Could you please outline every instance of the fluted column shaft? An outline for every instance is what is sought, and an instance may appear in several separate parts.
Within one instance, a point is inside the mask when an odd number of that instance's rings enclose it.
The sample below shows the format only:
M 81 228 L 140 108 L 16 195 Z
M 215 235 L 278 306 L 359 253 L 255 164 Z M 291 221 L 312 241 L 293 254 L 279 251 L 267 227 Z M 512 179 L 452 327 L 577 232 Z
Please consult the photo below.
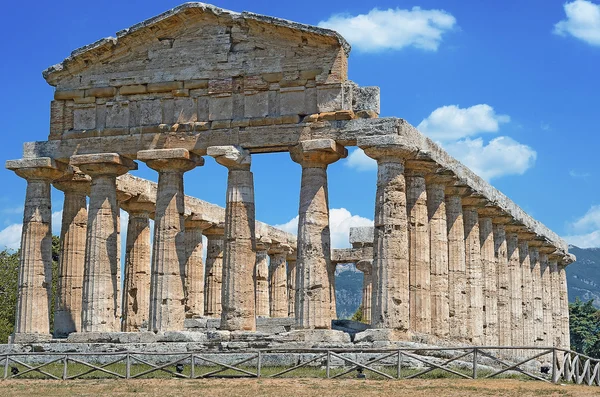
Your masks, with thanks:
M 498 292 L 497 288 L 498 278 L 494 246 L 493 224 L 491 217 L 479 217 L 480 248 L 483 273 L 484 313 L 484 344 L 490 346 L 495 346 L 499 344 L 498 331 L 498 309 L 497 305 L 498 299 Z
M 529 242 L 524 239 L 519 239 L 519 252 L 522 277 L 522 299 L 523 331 L 523 344 L 527 346 L 532 346 L 535 342 L 534 318 L 533 309 L 533 280 L 529 250 Z
M 204 294 L 205 300 L 205 315 L 212 317 L 220 317 L 221 313 L 222 274 L 224 241 L 223 234 L 207 234 L 207 250 L 205 274 L 205 290 Z
M 292 260 L 288 260 L 287 272 L 288 294 L 288 317 L 295 317 L 296 295 L 296 289 L 297 291 L 296 282 L 296 259 Z
M 128 227 L 126 241 L 125 266 L 125 274 L 123 300 L 123 309 L 122 332 L 133 332 L 147 329 L 149 320 L 151 255 L 150 240 L 150 228 L 149 224 L 150 210 L 128 210 Z
M 360 260 L 356 265 L 357 269 L 363 273 L 362 303 L 362 322 L 369 324 L 371 322 L 372 306 L 372 293 L 373 279 L 372 275 L 373 261 L 371 260 Z
M 60 253 L 54 317 L 54 335 L 59 336 L 66 336 L 71 333 L 81 331 L 82 294 L 85 257 L 86 232 L 87 228 L 87 196 L 90 179 L 80 174 L 76 176 L 72 175 L 67 179 L 55 182 L 54 186 L 64 192 L 64 198 L 60 242 Z
M 533 333 L 536 346 L 537 345 L 544 345 L 544 326 L 543 303 L 544 296 L 543 291 L 540 256 L 538 247 L 530 244 L 529 248 L 530 266 L 532 278 L 533 316 Z
M 468 328 L 468 310 L 469 304 L 467 286 L 467 277 L 466 268 L 464 224 L 463 219 L 462 200 L 459 195 L 454 194 L 446 196 L 447 225 L 448 229 L 449 275 L 449 289 L 450 337 L 456 340 L 462 340 L 466 341 L 469 337 Z
M 332 163 L 347 155 L 347 150 L 330 139 L 322 139 L 302 142 L 290 150 L 292 160 L 298 163 L 302 166 L 297 243 L 297 305 L 295 309 L 296 324 L 302 328 L 315 329 L 326 329 L 331 328 L 331 321 L 336 318 L 335 297 L 335 275 L 334 268 L 331 264 L 331 258 L 327 172 L 327 166 Z
M 246 330 L 251 331 L 256 330 L 254 270 L 256 262 L 255 245 L 255 215 L 253 174 L 250 170 L 251 160 L 249 152 L 234 146 L 208 147 L 207 153 L 214 158 L 220 164 L 228 168 L 224 236 L 224 251 L 222 275 L 222 297 L 221 328 L 227 330 Z
M 270 310 L 269 293 L 269 272 L 268 253 L 269 245 L 262 242 L 256 242 L 256 262 L 254 279 L 255 277 L 255 291 L 256 317 L 269 317 Z
M 286 260 L 289 250 L 284 248 L 278 250 L 270 255 L 269 279 L 270 312 L 270 317 L 288 317 L 288 300 L 287 283 Z
M 553 298 L 551 269 L 548 257 L 548 252 L 540 248 L 540 269 L 542 284 L 542 289 L 543 299 L 542 303 L 543 315 L 543 339 L 544 337 L 543 346 L 553 346 L 554 341 L 553 320 Z
M 566 269 L 566 265 L 558 264 L 559 291 L 560 301 L 560 318 L 561 340 L 561 347 L 565 349 L 570 349 L 570 328 L 568 299 L 567 282 Z
M 468 308 L 468 332 L 470 343 L 475 345 L 479 345 L 483 343 L 483 326 L 484 322 L 483 301 L 483 276 L 481 256 L 479 221 L 478 213 L 476 207 L 464 206 L 463 211 L 465 234 L 465 256 L 467 276 Z
M 554 347 L 562 347 L 561 311 L 560 294 L 560 279 L 558 263 L 558 259 L 550 254 L 549 259 L 550 276 L 551 286 L 551 294 L 552 298 L 551 302 L 552 318 L 552 337 L 551 342 Z
M 431 333 L 431 307 L 430 284 L 430 247 L 429 224 L 427 209 L 427 193 L 424 172 L 415 166 L 410 160 L 407 164 L 406 182 L 407 186 L 407 205 L 409 244 L 409 280 L 410 326 L 411 330 L 418 333 L 427 334 Z
M 39 158 L 40 162 L 45 164 L 41 167 L 34 167 L 41 164 L 32 164 L 33 160 L 19 160 L 7 162 L 7 168 L 15 171 L 17 175 L 27 180 L 27 186 L 24 207 L 23 225 L 21 239 L 21 253 L 19 269 L 16 318 L 14 334 L 25 334 L 32 333 L 50 335 L 50 311 L 52 276 L 51 190 L 50 182 L 61 175 L 53 161 L 48 158 Z
M 511 323 L 511 344 L 514 346 L 523 346 L 524 340 L 523 336 L 522 283 L 522 273 L 520 263 L 518 237 L 516 233 L 510 232 L 506 236 L 507 242 L 508 265 L 509 277 L 509 287 Z
M 203 316 L 205 303 L 204 293 L 205 289 L 204 280 L 205 282 L 203 255 L 203 230 L 212 224 L 199 220 L 194 220 L 192 216 L 185 220 L 185 240 L 186 252 L 185 281 L 186 293 L 185 316 L 189 318 Z
M 446 218 L 445 190 L 445 184 L 427 180 L 427 201 L 430 236 L 431 298 L 431 330 L 434 335 L 440 338 L 446 339 L 449 335 L 449 293 L 448 270 L 448 234 Z
M 498 299 L 497 303 L 498 319 L 498 338 L 500 346 L 509 346 L 512 344 L 511 321 L 511 309 L 510 280 L 508 262 L 508 255 L 505 225 L 493 223 L 494 241 L 494 247 L 498 276 Z

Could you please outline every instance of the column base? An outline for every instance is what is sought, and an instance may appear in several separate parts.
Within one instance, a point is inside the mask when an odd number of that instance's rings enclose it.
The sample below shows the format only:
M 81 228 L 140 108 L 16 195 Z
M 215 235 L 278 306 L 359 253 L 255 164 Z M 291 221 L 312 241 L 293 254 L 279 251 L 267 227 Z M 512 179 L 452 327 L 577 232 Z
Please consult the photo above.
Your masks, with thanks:
M 385 342 L 408 341 L 412 341 L 412 333 L 409 331 L 401 331 L 393 329 L 384 329 L 378 328 L 376 329 L 368 329 L 364 331 L 360 332 L 355 335 L 354 342 Z
M 47 342 L 53 339 L 52 334 L 38 333 L 14 333 L 9 337 L 8 344 L 21 344 L 34 343 Z

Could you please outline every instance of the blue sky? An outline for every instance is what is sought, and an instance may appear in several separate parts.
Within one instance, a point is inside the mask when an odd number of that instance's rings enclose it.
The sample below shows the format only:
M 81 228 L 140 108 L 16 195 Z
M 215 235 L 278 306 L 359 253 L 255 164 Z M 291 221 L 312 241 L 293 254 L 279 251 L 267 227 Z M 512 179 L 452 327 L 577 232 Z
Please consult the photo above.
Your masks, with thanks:
M 381 116 L 402 117 L 429 135 L 536 218 L 578 246 L 600 246 L 600 202 L 597 153 L 599 147 L 600 103 L 600 5 L 598 1 L 512 0 L 495 1 L 431 0 L 361 2 L 352 0 L 319 2 L 308 0 L 298 2 L 246 1 L 215 1 L 214 5 L 236 11 L 244 10 L 337 29 L 354 45 L 349 62 L 349 77 L 361 85 L 381 86 Z M 0 152 L 3 160 L 21 158 L 23 141 L 46 140 L 49 130 L 49 104 L 54 91 L 42 78 L 41 71 L 66 57 L 71 51 L 181 4 L 177 1 L 106 1 L 100 2 L 63 1 L 47 2 L 10 2 L 3 5 L 4 21 L 0 27 L 5 47 L 0 76 L 4 94 L 0 99 L 4 137 Z M 330 205 L 334 247 L 346 245 L 348 226 L 369 224 L 373 216 L 376 173 L 372 163 L 352 147 L 350 158 L 329 166 Z M 300 168 L 285 154 L 257 154 L 253 159 L 258 219 L 293 231 L 298 208 Z M 0 246 L 18 247 L 26 182 L 7 170 L 0 172 Z M 186 193 L 223 206 L 225 196 L 226 170 L 207 158 L 206 165 L 185 174 Z M 59 221 L 63 195 L 53 190 L 54 221 Z M 157 175 L 140 164 L 139 176 L 155 180 Z

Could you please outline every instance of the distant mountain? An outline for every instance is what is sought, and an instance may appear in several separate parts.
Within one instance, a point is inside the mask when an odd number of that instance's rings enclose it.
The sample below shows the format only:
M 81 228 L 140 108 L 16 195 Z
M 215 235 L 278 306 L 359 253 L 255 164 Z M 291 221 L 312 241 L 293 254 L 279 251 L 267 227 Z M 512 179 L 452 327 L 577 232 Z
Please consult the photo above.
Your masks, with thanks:
M 578 297 L 583 301 L 594 300 L 594 306 L 600 308 L 600 248 L 594 248 L 582 249 L 574 246 L 570 246 L 568 251 L 577 257 L 577 261 L 567 267 L 567 275 L 568 293 L 569 301 L 572 302 Z
M 357 270 L 354 265 L 338 265 L 337 268 L 335 280 L 336 286 L 336 299 L 337 319 L 347 319 L 351 318 L 361 304 L 362 298 L 362 293 L 363 275 L 361 271 Z

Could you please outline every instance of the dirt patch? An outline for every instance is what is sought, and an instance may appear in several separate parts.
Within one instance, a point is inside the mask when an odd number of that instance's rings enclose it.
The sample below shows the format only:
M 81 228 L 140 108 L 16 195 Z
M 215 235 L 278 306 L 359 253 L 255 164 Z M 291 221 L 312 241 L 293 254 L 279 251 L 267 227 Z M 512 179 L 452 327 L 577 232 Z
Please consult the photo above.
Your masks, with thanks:
M 338 396 L 357 396 L 361 397 L 380 396 L 443 397 L 500 396 L 515 397 L 538 396 L 548 397 L 561 396 L 600 396 L 600 388 L 596 386 L 554 385 L 533 381 L 526 381 L 505 379 L 501 380 L 466 380 L 432 379 L 389 381 L 361 380 L 349 379 L 345 380 L 307 379 L 221 379 L 199 380 L 158 379 L 140 380 L 93 380 L 81 381 L 15 380 L 0 381 L 0 389 L 3 397 L 16 396 L 42 396 L 46 397 L 71 395 L 86 396 L 122 396 L 126 395 L 167 397 L 174 396 L 246 397 L 257 396 L 271 397 L 280 396 L 293 397 Z

